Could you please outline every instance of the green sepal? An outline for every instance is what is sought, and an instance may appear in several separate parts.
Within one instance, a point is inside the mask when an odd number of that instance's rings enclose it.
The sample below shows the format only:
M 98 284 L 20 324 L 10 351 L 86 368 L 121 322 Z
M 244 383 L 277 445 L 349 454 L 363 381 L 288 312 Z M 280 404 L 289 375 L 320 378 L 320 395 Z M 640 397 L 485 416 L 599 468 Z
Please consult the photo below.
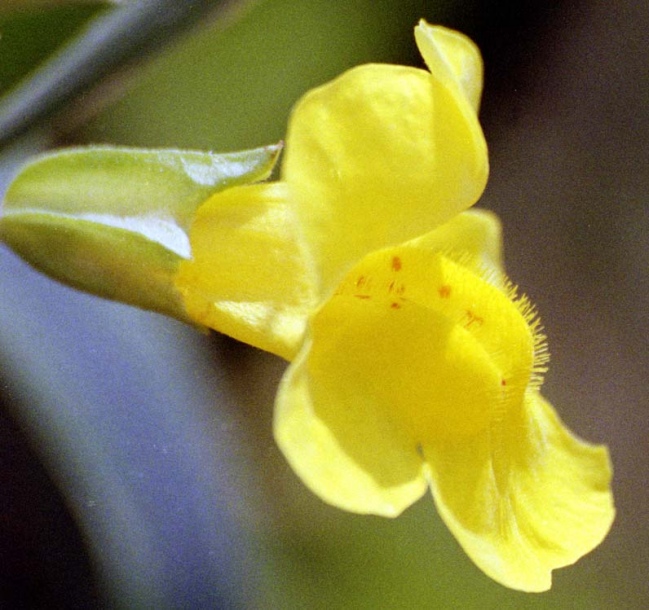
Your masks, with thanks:
M 9 187 L 5 196 L 4 214 L 21 212 L 25 210 L 72 215 L 98 214 L 125 217 L 154 217 L 174 220 L 181 228 L 188 230 L 196 208 L 211 195 L 230 186 L 262 180 L 269 177 L 282 145 L 273 145 L 247 151 L 219 154 L 168 149 L 145 149 L 98 146 L 66 149 L 38 157 L 24 167 Z
M 166 314 L 190 322 L 174 284 L 174 276 L 181 261 L 191 256 L 188 232 L 196 209 L 214 193 L 235 185 L 268 178 L 282 146 L 276 145 L 248 151 L 220 154 L 185 151 L 98 147 L 66 150 L 42 156 L 24 167 L 7 190 L 0 225 L 0 238 L 31 265 L 63 283 L 97 295 Z
M 28 213 L 11 215 L 0 220 L 0 235 L 19 255 L 39 270 L 68 285 L 103 297 L 163 313 L 189 322 L 178 293 L 173 289 L 172 279 L 177 267 L 180 257 L 159 244 L 130 231 L 103 226 L 97 223 L 48 214 Z

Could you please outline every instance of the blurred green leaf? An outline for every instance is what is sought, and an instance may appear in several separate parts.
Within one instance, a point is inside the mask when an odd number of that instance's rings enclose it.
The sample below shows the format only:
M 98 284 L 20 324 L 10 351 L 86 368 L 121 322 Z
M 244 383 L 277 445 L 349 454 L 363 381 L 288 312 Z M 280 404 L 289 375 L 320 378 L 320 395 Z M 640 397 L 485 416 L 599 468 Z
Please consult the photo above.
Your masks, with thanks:
M 125 3 L 130 0 L 4 0 L 0 6 L 0 13 L 11 12 L 21 10 L 29 10 L 60 6 L 89 5 L 94 4 L 101 5 Z
M 38 157 L 24 167 L 7 190 L 4 203 L 4 215 L 22 213 L 29 211 L 76 216 L 87 214 L 110 214 L 123 217 L 153 216 L 171 219 L 186 231 L 196 207 L 213 193 L 233 185 L 265 179 L 271 172 L 280 150 L 280 145 L 272 145 L 252 150 L 219 154 L 204 152 L 167 149 L 143 149 L 102 146 L 65 149 Z
M 10 1 L 7 6 L 5 2 L 0 9 L 0 96 L 6 92 L 80 30 L 88 20 L 106 8 L 109 3 L 96 1 L 72 2 L 28 2 Z M 36 5 L 41 6 L 48 4 L 47 8 L 33 10 Z M 8 8 L 21 9 L 16 12 L 9 12 Z
M 180 146 L 186 148 L 225 150 L 252 147 L 284 137 L 287 119 L 294 103 L 309 89 L 337 76 L 343 71 L 364 62 L 407 63 L 406 58 L 423 66 L 414 41 L 413 28 L 422 17 L 433 23 L 445 23 L 455 0 L 399 0 L 394 10 L 395 0 L 353 0 L 337 3 L 324 0 L 267 0 L 253 4 L 248 0 L 239 11 L 236 21 L 224 28 L 224 22 L 214 22 L 166 51 L 144 69 L 127 93 L 90 122 L 78 136 L 88 142 L 107 141 L 136 146 Z
M 6 146 L 23 134 L 38 127 L 45 127 L 47 131 L 54 132 L 71 119 L 76 105 L 69 102 L 77 102 L 105 80 L 114 76 L 115 72 L 135 65 L 197 23 L 221 14 L 226 0 L 149 0 L 124 2 L 119 8 L 102 12 L 66 44 L 33 68 L 30 74 L 19 80 L 0 99 L 0 146 Z

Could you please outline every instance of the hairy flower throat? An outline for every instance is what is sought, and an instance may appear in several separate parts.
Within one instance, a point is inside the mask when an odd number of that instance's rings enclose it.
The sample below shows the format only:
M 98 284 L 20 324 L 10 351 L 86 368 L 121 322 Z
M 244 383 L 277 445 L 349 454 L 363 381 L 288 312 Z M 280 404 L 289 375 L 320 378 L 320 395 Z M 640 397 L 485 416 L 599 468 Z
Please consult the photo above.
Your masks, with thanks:
M 401 247 L 381 251 L 368 256 L 350 272 L 333 297 L 318 313 L 313 324 L 314 344 L 322 346 L 311 355 L 309 369 L 315 371 L 336 367 L 338 374 L 356 381 L 348 386 L 371 396 L 396 426 L 403 427 L 415 442 L 427 443 L 443 438 L 476 434 L 521 402 L 535 368 L 535 334 L 524 314 L 502 291 L 439 253 Z

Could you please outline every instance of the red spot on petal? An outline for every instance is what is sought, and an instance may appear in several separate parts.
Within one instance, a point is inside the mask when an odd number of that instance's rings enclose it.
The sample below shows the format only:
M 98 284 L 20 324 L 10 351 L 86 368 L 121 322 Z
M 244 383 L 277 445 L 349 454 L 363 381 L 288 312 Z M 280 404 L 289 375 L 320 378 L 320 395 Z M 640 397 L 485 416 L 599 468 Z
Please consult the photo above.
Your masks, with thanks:
M 449 285 L 441 285 L 438 290 L 438 295 L 439 293 L 440 298 L 449 298 L 451 294 L 451 286 Z
M 405 288 L 404 284 L 398 283 L 394 280 L 392 280 L 389 285 L 388 288 L 388 292 L 391 293 L 395 293 L 400 296 L 404 294 Z
M 470 310 L 466 310 L 466 317 L 467 319 L 464 325 L 465 328 L 469 328 L 473 325 L 478 326 L 482 326 L 484 322 L 484 319 L 476 314 Z
M 401 307 L 401 305 L 400 304 L 396 302 L 392 302 L 391 304 L 391 308 L 394 309 L 400 309 Z
M 506 379 L 502 379 L 501 382 L 501 386 L 503 386 L 503 387 L 507 385 L 507 383 Z
M 391 266 L 394 271 L 400 271 L 402 267 L 402 262 L 400 258 L 396 256 L 393 256 Z

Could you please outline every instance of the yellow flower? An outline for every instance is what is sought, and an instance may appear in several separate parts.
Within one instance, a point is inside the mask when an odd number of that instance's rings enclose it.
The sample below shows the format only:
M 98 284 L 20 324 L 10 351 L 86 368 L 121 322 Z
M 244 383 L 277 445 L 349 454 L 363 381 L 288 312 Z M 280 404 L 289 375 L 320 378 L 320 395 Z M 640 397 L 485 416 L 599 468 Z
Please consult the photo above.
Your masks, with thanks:
M 503 277 L 498 220 L 486 212 L 466 211 L 481 195 L 488 175 L 487 150 L 476 115 L 482 84 L 481 58 L 474 44 L 458 33 L 421 22 L 415 39 L 430 71 L 390 65 L 363 65 L 308 93 L 293 110 L 280 182 L 237 186 L 214 195 L 198 209 L 190 234 L 192 258 L 181 263 L 175 282 L 190 318 L 291 361 L 278 392 L 274 423 L 277 442 L 297 475 L 324 501 L 350 511 L 395 517 L 430 489 L 440 514 L 468 555 L 485 573 L 506 586 L 536 592 L 550 588 L 552 569 L 572 563 L 600 543 L 611 525 L 613 513 L 608 452 L 573 437 L 538 391 L 548 355 L 532 308 Z

